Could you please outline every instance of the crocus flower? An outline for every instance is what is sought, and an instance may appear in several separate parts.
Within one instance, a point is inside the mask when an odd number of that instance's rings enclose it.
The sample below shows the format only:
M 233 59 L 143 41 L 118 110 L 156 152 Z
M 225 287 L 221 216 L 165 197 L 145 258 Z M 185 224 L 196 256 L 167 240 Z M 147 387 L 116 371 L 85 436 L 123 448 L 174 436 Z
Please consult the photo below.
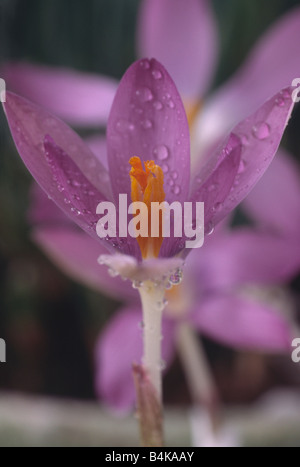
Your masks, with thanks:
M 142 201 L 151 210 L 151 201 L 205 202 L 204 231 L 207 235 L 249 192 L 269 165 L 277 149 L 293 107 L 290 88 L 284 89 L 268 101 L 251 116 L 237 125 L 219 148 L 211 156 L 190 181 L 190 146 L 188 122 L 180 96 L 170 76 L 161 64 L 155 60 L 143 59 L 132 65 L 121 80 L 110 113 L 107 130 L 108 171 L 87 146 L 69 127 L 50 114 L 18 96 L 8 92 L 4 107 L 14 141 L 21 156 L 32 175 L 48 195 L 82 229 L 105 246 L 110 254 L 100 256 L 100 263 L 106 264 L 114 274 L 130 279 L 138 286 L 142 302 L 145 324 L 144 343 L 144 369 L 136 372 L 137 394 L 142 395 L 137 403 L 141 407 L 146 395 L 156 393 L 159 407 L 161 394 L 160 341 L 161 313 L 164 307 L 163 299 L 166 286 L 181 282 L 182 257 L 186 256 L 184 239 L 147 236 L 143 241 L 130 237 L 124 238 L 108 236 L 104 239 L 98 237 L 96 227 L 98 222 L 97 207 L 100 202 L 110 201 L 117 205 L 120 194 L 126 194 L 128 201 Z M 151 446 L 158 437 L 155 424 L 147 429 L 147 440 L 143 443 Z M 144 419 L 152 420 L 146 413 L 149 408 L 145 403 Z M 132 167 L 128 173 L 128 162 Z
M 29 102 L 9 92 L 4 106 L 13 137 L 20 154 L 29 170 L 40 185 L 53 200 L 76 224 L 101 243 L 112 253 L 121 253 L 129 258 L 135 258 L 135 264 L 139 263 L 142 257 L 139 245 L 135 238 L 128 237 L 125 243 L 120 239 L 109 238 L 105 241 L 97 236 L 95 227 L 97 220 L 96 207 L 100 201 L 114 200 L 117 204 L 119 194 L 127 194 L 130 201 L 132 194 L 132 182 L 128 173 L 129 159 L 138 154 L 142 161 L 153 160 L 156 166 L 161 168 L 163 174 L 161 178 L 166 201 L 205 201 L 205 228 L 206 234 L 243 199 L 262 175 L 274 156 L 293 107 L 290 91 L 286 88 L 268 101 L 251 116 L 237 125 L 219 149 L 211 155 L 209 163 L 200 168 L 190 181 L 189 131 L 185 113 L 180 97 L 172 80 L 162 65 L 155 60 L 144 59 L 131 66 L 120 83 L 109 118 L 107 133 L 108 171 L 94 155 L 85 143 L 65 124 Z M 165 238 L 157 256 L 164 258 L 174 257 L 184 249 L 184 245 L 176 238 Z M 127 270 L 132 270 L 133 264 L 129 259 Z M 126 274 L 123 260 L 122 273 Z M 113 267 L 119 267 L 116 260 Z M 158 109 L 158 103 L 164 107 Z

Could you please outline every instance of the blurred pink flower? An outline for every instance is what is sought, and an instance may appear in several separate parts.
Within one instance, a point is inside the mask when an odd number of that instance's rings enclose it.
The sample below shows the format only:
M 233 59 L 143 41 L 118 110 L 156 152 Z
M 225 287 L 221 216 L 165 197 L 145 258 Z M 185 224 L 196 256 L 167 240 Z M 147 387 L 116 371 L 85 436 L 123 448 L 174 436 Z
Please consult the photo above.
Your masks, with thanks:
M 298 45 L 300 38 L 300 8 L 293 9 L 280 19 L 261 37 L 241 67 L 221 88 L 206 96 L 212 82 L 217 63 L 219 42 L 216 20 L 209 0 L 142 0 L 138 17 L 136 43 L 139 56 L 156 57 L 170 73 L 182 96 L 190 121 L 194 121 L 192 136 L 193 160 L 205 156 L 207 150 L 226 135 L 237 123 L 252 113 L 281 88 L 291 85 L 293 79 L 298 76 L 300 67 L 300 56 L 298 52 Z M 9 88 L 37 103 L 74 125 L 96 127 L 106 125 L 109 113 L 117 87 L 116 81 L 111 78 L 69 70 L 38 66 L 26 63 L 9 63 L 1 70 L 1 74 L 6 80 Z M 97 140 L 93 140 L 96 148 Z

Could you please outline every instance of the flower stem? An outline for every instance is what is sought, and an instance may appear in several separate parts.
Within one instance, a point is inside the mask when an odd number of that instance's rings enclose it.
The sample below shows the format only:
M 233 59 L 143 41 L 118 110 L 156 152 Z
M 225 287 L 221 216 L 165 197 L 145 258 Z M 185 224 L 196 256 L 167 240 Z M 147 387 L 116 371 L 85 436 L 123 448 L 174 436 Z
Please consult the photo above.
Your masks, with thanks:
M 212 375 L 207 362 L 201 342 L 196 334 L 190 325 L 186 323 L 181 323 L 177 329 L 177 347 L 183 366 L 193 401 L 196 406 L 203 405 L 208 413 L 212 430 L 216 433 L 219 427 L 220 422 L 219 417 L 219 403 L 218 392 Z
M 164 301 L 165 289 L 156 285 L 150 281 L 146 281 L 139 289 L 143 311 L 143 328 L 144 350 L 142 367 L 145 372 L 145 377 L 140 370 L 140 377 L 137 379 L 137 368 L 135 371 L 135 380 L 137 395 L 138 417 L 139 415 L 142 442 L 144 446 L 163 446 L 162 409 L 162 366 L 161 343 L 162 314 L 164 307 Z

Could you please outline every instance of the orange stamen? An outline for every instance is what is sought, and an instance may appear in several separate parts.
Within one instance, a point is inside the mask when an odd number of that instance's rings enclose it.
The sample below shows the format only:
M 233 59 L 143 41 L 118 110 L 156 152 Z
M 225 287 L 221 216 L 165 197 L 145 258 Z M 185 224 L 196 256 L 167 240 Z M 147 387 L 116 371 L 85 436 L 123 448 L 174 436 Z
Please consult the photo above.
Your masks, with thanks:
M 131 158 L 129 162 L 131 166 L 130 174 L 131 182 L 131 197 L 133 202 L 139 201 L 145 203 L 148 209 L 148 237 L 144 237 L 138 236 L 137 239 L 142 255 L 143 259 L 151 257 L 158 257 L 163 239 L 162 232 L 162 215 L 160 212 L 159 227 L 159 237 L 151 237 L 151 202 L 157 202 L 162 203 L 165 199 L 165 194 L 163 188 L 164 177 L 163 172 L 160 166 L 156 165 L 154 161 L 148 161 L 144 163 L 145 170 L 139 157 L 136 156 Z

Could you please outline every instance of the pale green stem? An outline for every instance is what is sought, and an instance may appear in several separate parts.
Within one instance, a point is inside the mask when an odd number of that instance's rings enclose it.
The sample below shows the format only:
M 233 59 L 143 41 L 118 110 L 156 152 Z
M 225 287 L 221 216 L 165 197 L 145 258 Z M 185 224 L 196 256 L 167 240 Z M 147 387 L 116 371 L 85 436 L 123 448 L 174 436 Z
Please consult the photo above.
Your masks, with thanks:
M 208 411 L 213 429 L 217 430 L 219 424 L 218 407 L 218 396 L 216 386 L 205 356 L 205 354 L 200 340 L 199 340 L 197 335 L 188 323 L 182 323 L 177 328 L 177 347 L 182 363 L 193 401 L 196 405 L 203 404 Z
M 162 330 L 162 314 L 164 307 L 165 288 L 159 287 L 150 281 L 147 281 L 138 289 L 141 297 L 143 312 L 143 334 L 144 344 L 143 365 L 147 372 L 150 380 L 157 393 L 158 401 L 162 403 L 162 357 L 161 352 Z

